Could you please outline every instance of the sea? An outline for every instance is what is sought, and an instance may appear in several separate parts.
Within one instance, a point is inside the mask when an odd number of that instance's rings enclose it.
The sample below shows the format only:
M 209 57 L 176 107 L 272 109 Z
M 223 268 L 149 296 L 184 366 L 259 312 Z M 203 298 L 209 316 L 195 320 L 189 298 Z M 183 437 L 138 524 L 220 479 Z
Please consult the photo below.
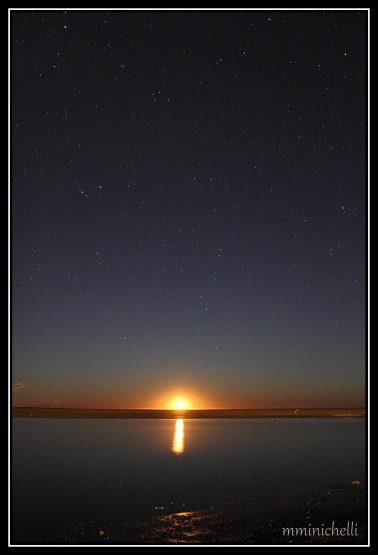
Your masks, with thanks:
M 13 420 L 11 454 L 11 538 L 14 545 L 56 543 L 70 537 L 70 531 L 92 528 L 101 542 L 111 522 L 127 522 L 130 530 L 134 523 L 145 522 L 156 515 L 188 514 L 248 501 L 258 513 L 269 515 L 289 499 L 299 505 L 317 492 L 324 492 L 326 488 L 365 485 L 365 422 L 363 418 L 233 419 L 174 420 L 80 419 L 17 418 Z

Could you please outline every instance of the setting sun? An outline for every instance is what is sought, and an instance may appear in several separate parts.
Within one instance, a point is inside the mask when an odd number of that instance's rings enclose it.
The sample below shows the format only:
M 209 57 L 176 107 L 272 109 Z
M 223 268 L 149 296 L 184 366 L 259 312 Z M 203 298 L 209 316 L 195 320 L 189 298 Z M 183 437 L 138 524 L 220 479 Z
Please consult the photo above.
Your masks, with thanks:
M 178 411 L 187 411 L 196 410 L 204 408 L 208 408 L 208 404 L 192 390 L 180 387 L 180 388 L 168 390 L 165 395 L 158 398 L 151 404 L 151 408 Z
M 186 402 L 182 399 L 177 399 L 174 404 L 175 408 L 178 409 L 182 410 L 182 409 L 186 408 Z

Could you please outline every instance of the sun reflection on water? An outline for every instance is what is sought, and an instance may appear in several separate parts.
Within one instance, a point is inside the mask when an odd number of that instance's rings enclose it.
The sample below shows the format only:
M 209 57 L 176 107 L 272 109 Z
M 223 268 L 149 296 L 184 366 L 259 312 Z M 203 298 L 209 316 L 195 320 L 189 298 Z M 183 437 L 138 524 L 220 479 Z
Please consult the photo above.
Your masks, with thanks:
M 184 420 L 180 418 L 181 419 L 176 419 L 175 428 L 172 446 L 172 450 L 175 454 L 180 455 L 184 453 L 185 452 L 184 447 Z

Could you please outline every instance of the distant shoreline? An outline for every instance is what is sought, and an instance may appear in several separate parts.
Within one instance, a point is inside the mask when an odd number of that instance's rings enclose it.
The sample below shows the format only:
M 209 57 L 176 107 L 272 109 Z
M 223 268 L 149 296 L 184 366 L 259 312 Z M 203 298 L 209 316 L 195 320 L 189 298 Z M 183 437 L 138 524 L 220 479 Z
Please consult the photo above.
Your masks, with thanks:
M 185 410 L 150 409 L 84 409 L 62 408 L 18 407 L 12 407 L 12 416 L 16 418 L 62 418 L 85 419 L 175 419 L 179 418 L 188 419 L 261 418 L 321 418 L 336 417 L 341 418 L 346 417 L 361 418 L 365 417 L 365 408 L 328 408 L 316 409 L 312 408 L 304 409 L 207 409 Z

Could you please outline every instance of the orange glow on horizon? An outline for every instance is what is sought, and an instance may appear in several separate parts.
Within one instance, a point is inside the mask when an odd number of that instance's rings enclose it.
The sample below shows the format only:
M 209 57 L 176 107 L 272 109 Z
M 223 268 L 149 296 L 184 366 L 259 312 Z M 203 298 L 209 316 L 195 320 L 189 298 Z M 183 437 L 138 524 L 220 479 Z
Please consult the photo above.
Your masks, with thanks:
M 300 386 L 288 388 L 283 394 L 282 389 L 272 383 L 269 388 L 261 383 L 252 384 L 247 381 L 240 384 L 229 384 L 224 380 L 210 382 L 207 378 L 194 377 L 190 378 L 190 368 L 178 368 L 178 370 L 169 369 L 160 377 L 139 383 L 136 378 L 129 383 L 125 378 L 115 387 L 113 382 L 108 384 L 99 382 L 88 387 L 80 382 L 61 385 L 36 384 L 31 387 L 15 387 L 12 400 L 15 407 L 28 407 L 98 409 L 144 409 L 176 411 L 182 411 L 185 418 L 185 411 L 198 410 L 255 408 L 253 409 L 306 408 L 359 408 L 364 406 L 363 394 L 358 390 L 347 390 L 345 395 L 341 400 L 332 388 L 324 391 L 317 387 L 303 391 Z M 184 406 L 175 404 L 180 400 L 184 401 Z
M 208 404 L 204 402 L 205 401 L 192 391 L 185 389 L 178 389 L 169 391 L 162 397 L 155 399 L 150 408 L 170 410 L 182 410 L 180 411 L 188 410 L 203 409 L 208 408 Z

